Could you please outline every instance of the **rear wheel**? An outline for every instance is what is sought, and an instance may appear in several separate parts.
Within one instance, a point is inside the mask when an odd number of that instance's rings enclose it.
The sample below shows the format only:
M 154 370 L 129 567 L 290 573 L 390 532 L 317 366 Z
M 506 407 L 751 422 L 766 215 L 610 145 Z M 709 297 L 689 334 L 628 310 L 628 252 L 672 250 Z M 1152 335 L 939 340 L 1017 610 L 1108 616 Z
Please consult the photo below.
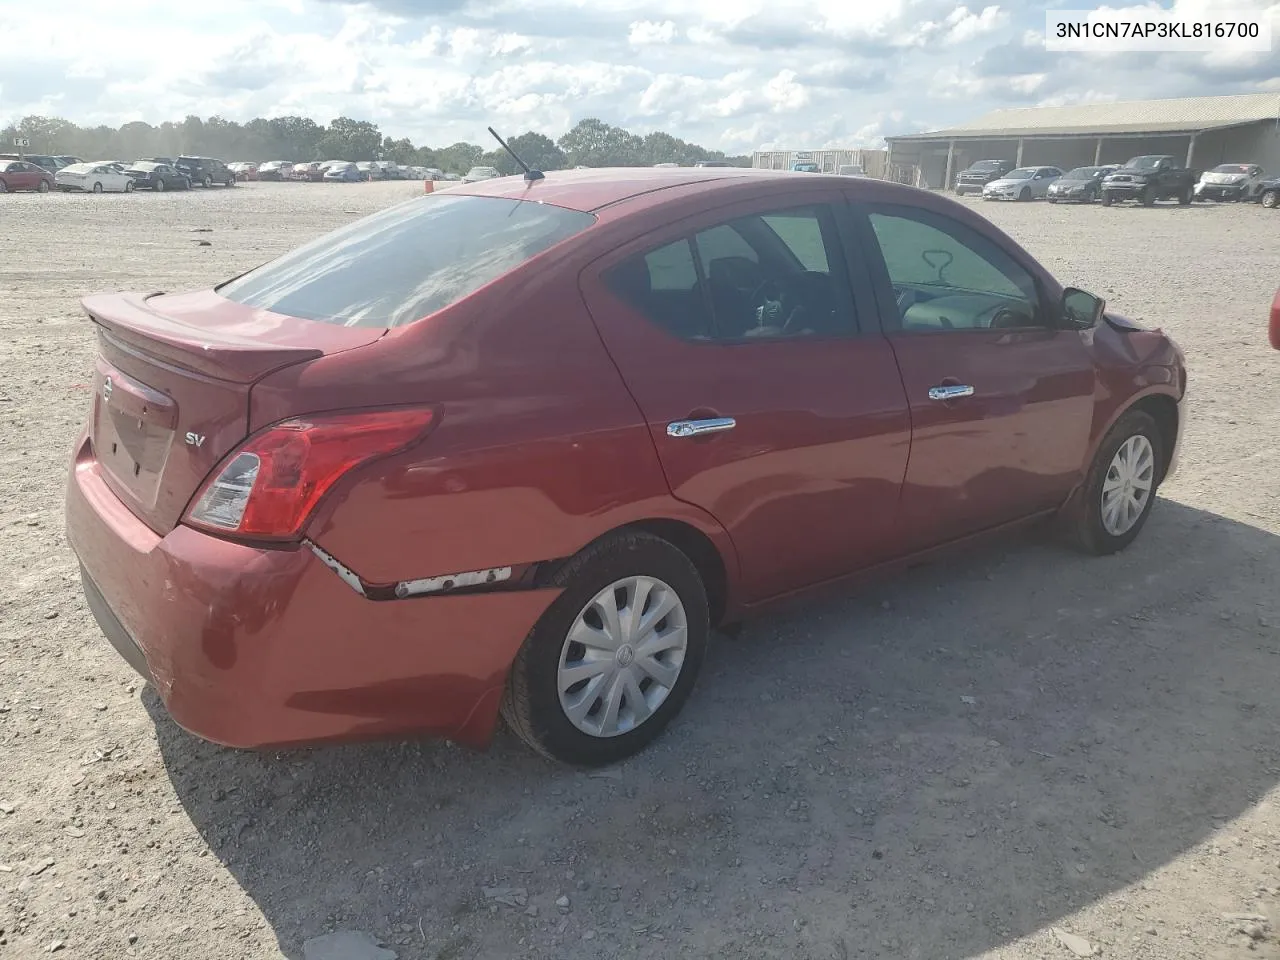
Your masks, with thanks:
M 1275 189 L 1271 189 L 1263 192 L 1261 196 L 1261 205 L 1266 208 L 1273 209 L 1280 206 L 1280 190 Z
M 164 192 L 166 188 L 166 184 L 164 180 L 160 178 L 158 178 L 153 181 L 153 190 L 156 192 Z
M 206 175 L 201 182 L 202 187 L 208 189 L 212 187 L 213 183 L 211 176 Z
M 1081 498 L 1067 531 L 1070 538 L 1081 549 L 1099 555 L 1111 554 L 1125 548 L 1137 537 L 1151 511 L 1162 476 L 1163 439 L 1156 421 L 1144 411 L 1134 409 L 1120 418 L 1101 444 L 1080 493 Z
M 0 180 L 0 194 L 7 193 L 8 189 L 7 185 L 4 180 Z
M 565 564 L 551 580 L 564 590 L 533 628 L 514 661 L 502 706 L 502 716 L 517 735 L 542 755 L 574 765 L 595 766 L 617 762 L 638 752 L 662 732 L 689 696 L 704 656 L 709 631 L 707 595 L 700 575 L 690 559 L 671 543 L 643 532 L 622 532 L 597 541 Z

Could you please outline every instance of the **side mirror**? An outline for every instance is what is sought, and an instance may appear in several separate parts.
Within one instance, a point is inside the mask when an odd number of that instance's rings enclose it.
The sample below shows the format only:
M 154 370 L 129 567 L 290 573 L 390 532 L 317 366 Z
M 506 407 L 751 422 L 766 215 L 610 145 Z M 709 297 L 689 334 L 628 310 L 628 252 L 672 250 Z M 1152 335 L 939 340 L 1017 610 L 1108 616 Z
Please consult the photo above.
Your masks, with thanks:
M 1061 305 L 1063 317 L 1070 328 L 1081 330 L 1093 328 L 1102 320 L 1106 304 L 1105 300 L 1086 291 L 1076 288 L 1066 288 L 1063 293 Z

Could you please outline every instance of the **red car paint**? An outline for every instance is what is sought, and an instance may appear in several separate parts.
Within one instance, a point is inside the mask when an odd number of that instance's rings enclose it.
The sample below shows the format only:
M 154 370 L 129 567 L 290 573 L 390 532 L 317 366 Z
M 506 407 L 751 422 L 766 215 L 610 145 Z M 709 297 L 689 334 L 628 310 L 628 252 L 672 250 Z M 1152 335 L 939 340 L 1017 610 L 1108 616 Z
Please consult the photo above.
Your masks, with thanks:
M 1275 349 L 1280 350 L 1280 290 L 1277 290 L 1271 307 L 1269 321 L 1269 338 L 1271 346 Z
M 594 214 L 595 223 L 424 319 L 388 329 L 305 320 L 240 305 L 212 291 L 171 296 L 86 298 L 85 308 L 98 327 L 100 352 L 90 427 L 75 448 L 66 523 L 95 612 L 113 642 L 151 677 L 176 721 L 204 738 L 243 747 L 423 732 L 486 745 L 513 656 L 558 592 L 531 574 L 621 527 L 638 523 L 696 549 L 718 622 L 733 622 L 766 606 L 965 537 L 1070 507 L 1094 451 L 1113 422 L 1136 402 L 1151 404 L 1176 431 L 1185 381 L 1182 356 L 1168 338 L 1113 316 L 1091 329 L 979 329 L 924 335 L 886 325 L 893 294 L 864 211 L 874 205 L 930 211 L 981 235 L 1034 278 L 1042 305 L 1057 305 L 1063 288 L 1016 244 L 979 215 L 945 198 L 880 181 L 733 170 L 568 171 L 531 184 L 515 177 L 451 187 L 433 195 L 525 199 Z M 608 287 L 601 275 L 628 255 L 746 213 L 827 204 L 838 216 L 861 336 L 719 344 L 676 339 L 654 326 Z M 290 418 L 384 408 L 430 408 L 431 428 L 422 440 L 342 474 L 309 515 L 300 538 L 280 543 L 217 535 L 180 521 L 194 500 L 248 438 Z M 397 583 L 501 568 L 510 578 L 468 593 L 397 598 Z M 719 415 L 738 419 L 735 432 L 691 441 L 666 435 L 671 420 Z M 929 402 L 927 389 L 953 381 L 975 386 L 970 401 Z
M 55 178 L 53 173 L 25 160 L 0 158 L 0 183 L 6 192 L 31 191 L 40 191 L 47 192 L 55 187 Z

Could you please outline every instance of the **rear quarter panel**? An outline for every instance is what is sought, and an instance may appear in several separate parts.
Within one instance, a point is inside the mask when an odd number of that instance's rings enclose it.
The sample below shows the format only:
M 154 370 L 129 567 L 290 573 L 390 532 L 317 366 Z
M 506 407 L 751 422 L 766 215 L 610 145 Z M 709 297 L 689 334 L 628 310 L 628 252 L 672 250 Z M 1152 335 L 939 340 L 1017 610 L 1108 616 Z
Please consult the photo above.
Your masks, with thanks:
M 415 448 L 351 473 L 324 500 L 306 529 L 310 537 L 369 582 L 382 583 L 568 557 L 608 530 L 645 518 L 681 519 L 708 535 L 718 546 L 732 577 L 736 565 L 725 533 L 708 517 L 671 497 L 643 419 L 603 346 L 575 284 L 582 251 L 568 243 L 432 317 L 393 331 L 373 345 L 279 372 L 254 387 L 251 404 L 254 429 L 296 413 L 394 404 L 430 404 L 440 413 L 434 430 Z

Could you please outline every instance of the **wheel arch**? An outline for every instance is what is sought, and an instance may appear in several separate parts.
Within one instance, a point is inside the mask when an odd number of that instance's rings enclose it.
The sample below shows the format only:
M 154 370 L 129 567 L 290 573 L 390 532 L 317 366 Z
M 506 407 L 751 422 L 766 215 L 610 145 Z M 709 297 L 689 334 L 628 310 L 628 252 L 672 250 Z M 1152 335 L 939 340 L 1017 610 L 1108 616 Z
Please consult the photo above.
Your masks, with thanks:
M 1161 454 L 1160 475 L 1162 479 L 1167 475 L 1172 464 L 1180 429 L 1180 414 L 1178 402 L 1173 396 L 1165 393 L 1152 393 L 1139 398 L 1121 411 L 1120 417 L 1136 409 L 1147 413 L 1156 421 L 1161 437 Z
M 713 628 L 723 624 L 736 607 L 734 580 L 736 570 L 735 557 L 726 534 L 721 529 L 713 534 L 686 520 L 670 517 L 649 517 L 624 523 L 603 532 L 576 552 L 575 556 L 601 540 L 624 532 L 643 532 L 668 542 L 682 552 L 695 566 L 707 592 L 710 624 Z M 541 563 L 534 579 L 537 584 L 547 584 L 570 557 Z

